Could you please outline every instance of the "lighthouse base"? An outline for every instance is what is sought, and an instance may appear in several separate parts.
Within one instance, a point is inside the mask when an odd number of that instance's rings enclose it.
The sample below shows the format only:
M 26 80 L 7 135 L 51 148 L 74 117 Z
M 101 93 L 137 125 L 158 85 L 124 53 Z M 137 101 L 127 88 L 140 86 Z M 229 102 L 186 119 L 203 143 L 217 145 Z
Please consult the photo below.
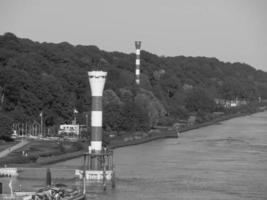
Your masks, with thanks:
M 103 150 L 99 151 L 89 151 L 85 153 L 84 152 L 83 161 L 83 165 L 80 169 L 76 169 L 75 172 L 75 176 L 77 176 L 81 179 L 83 179 L 84 189 L 86 185 L 87 184 L 95 184 L 102 183 L 105 191 L 107 186 L 110 182 L 113 189 L 114 187 L 115 189 L 115 172 L 113 164 L 113 152 L 112 150 L 107 148 L 103 148 Z

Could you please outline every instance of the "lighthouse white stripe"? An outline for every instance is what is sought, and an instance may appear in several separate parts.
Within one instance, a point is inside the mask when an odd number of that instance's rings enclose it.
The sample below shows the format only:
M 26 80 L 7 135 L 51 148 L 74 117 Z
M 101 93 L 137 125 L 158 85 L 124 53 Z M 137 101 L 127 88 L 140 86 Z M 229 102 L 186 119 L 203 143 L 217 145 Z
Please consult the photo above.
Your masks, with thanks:
M 91 149 L 97 151 L 101 151 L 102 147 L 102 141 L 91 141 Z
M 139 55 L 140 55 L 140 49 L 136 49 L 136 54 Z
M 136 65 L 140 65 L 140 60 L 138 59 L 136 59 Z
M 105 78 L 101 77 L 97 78 L 89 78 L 91 89 L 92 96 L 102 96 L 104 88 L 105 82 Z
M 102 127 L 102 111 L 92 111 L 91 114 L 91 126 L 94 127 Z
M 140 75 L 140 69 L 136 69 L 136 75 Z

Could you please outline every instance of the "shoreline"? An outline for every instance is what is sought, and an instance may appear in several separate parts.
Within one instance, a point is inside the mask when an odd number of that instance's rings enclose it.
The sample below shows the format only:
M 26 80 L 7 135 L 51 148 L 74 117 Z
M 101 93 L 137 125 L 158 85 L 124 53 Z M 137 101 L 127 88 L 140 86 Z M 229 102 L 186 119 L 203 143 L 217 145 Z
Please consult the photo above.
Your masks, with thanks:
M 124 142 L 113 145 L 111 145 L 111 148 L 114 149 L 129 146 L 137 145 L 142 144 L 156 140 L 160 139 L 175 138 L 179 138 L 180 133 L 184 133 L 192 130 L 197 129 L 208 126 L 214 125 L 220 122 L 226 121 L 231 119 L 241 117 L 250 115 L 261 112 L 265 112 L 263 111 L 257 111 L 259 112 L 247 113 L 238 113 L 220 117 L 210 121 L 199 124 L 194 125 L 189 127 L 187 127 L 180 129 L 178 133 L 176 132 L 172 134 L 163 134 L 148 138 L 145 138 L 138 140 L 128 142 Z
M 185 132 L 196 129 L 212 125 L 215 125 L 217 123 L 229 120 L 235 118 L 251 115 L 256 114 L 254 113 L 264 112 L 262 111 L 257 111 L 259 112 L 247 113 L 238 113 L 225 116 L 222 116 L 218 118 L 214 119 L 210 121 L 199 124 L 194 125 L 190 127 L 186 127 L 182 129 L 179 131 L 180 133 Z
M 158 133 L 160 134 L 155 135 L 145 138 L 143 138 L 136 140 L 124 142 L 125 141 L 119 141 L 111 143 L 110 148 L 113 149 L 121 148 L 123 147 L 137 145 L 147 143 L 156 140 L 160 139 L 173 138 L 178 138 L 178 136 L 177 132 L 173 130 L 174 131 L 169 131 L 169 133 L 167 134 L 163 132 Z
M 123 137 L 119 139 L 111 141 L 109 145 L 111 149 L 115 149 L 130 146 L 142 144 L 150 142 L 156 140 L 160 139 L 175 138 L 179 138 L 178 134 L 180 133 L 184 133 L 191 130 L 197 129 L 208 126 L 213 125 L 220 122 L 229 120 L 234 118 L 246 116 L 261 112 L 265 112 L 263 111 L 257 111 L 259 112 L 245 113 L 238 113 L 225 116 L 222 116 L 211 121 L 198 124 L 188 127 L 183 128 L 179 130 L 179 133 L 176 132 L 178 131 L 173 129 L 169 130 L 166 128 L 159 131 L 152 132 L 152 135 L 148 137 L 145 137 L 128 141 L 123 141 Z M 56 163 L 61 162 L 79 157 L 83 155 L 85 151 L 83 150 L 79 150 L 81 151 L 77 151 L 63 154 L 49 157 L 39 157 L 36 163 L 14 164 L 9 164 L 9 166 L 32 167 L 40 166 L 44 166 Z M 165 132 L 168 131 L 167 133 Z

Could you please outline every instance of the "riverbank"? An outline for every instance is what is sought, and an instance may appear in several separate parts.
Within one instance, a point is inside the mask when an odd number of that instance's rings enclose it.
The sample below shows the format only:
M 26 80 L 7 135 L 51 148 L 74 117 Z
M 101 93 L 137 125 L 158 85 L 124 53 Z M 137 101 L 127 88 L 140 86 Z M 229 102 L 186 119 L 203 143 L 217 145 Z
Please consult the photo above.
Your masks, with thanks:
M 136 135 L 124 137 L 121 137 L 110 141 L 109 146 L 110 148 L 114 149 L 132 145 L 137 145 L 149 142 L 155 140 L 167 138 L 178 138 L 178 131 L 171 127 L 163 127 L 157 129 L 151 130 L 143 137 L 137 136 L 136 138 Z
M 173 139 L 166 139 L 135 146 L 124 148 L 115 149 L 114 162 L 116 166 L 116 191 L 101 191 L 92 186 L 88 187 L 88 192 L 91 197 L 96 200 L 101 200 L 105 199 L 114 200 L 125 200 L 146 199 L 150 200 L 159 199 L 167 199 L 169 200 L 182 198 L 187 199 L 199 199 L 203 200 L 222 199 L 228 200 L 239 199 L 245 200 L 256 199 L 266 199 L 266 192 L 267 177 L 263 175 L 267 173 L 267 137 L 266 133 L 267 127 L 267 112 L 263 112 L 243 117 L 239 117 L 214 125 L 183 133 L 179 140 Z M 74 173 L 72 169 L 78 169 L 82 163 L 81 157 L 74 159 L 47 166 L 41 166 L 42 169 L 28 169 L 21 170 L 21 176 L 17 179 L 16 188 L 21 184 L 23 189 L 28 188 L 36 188 L 36 186 L 44 184 L 46 168 L 50 167 L 53 177 L 53 182 L 63 182 L 69 185 L 77 185 L 77 182 L 72 179 Z M 6 186 L 6 191 L 9 191 L 7 179 L 3 179 L 2 183 Z
M 199 124 L 196 124 L 194 125 L 181 128 L 179 130 L 180 133 L 185 132 L 196 129 L 212 125 L 216 124 L 223 121 L 230 120 L 230 119 L 244 116 L 251 115 L 256 113 L 258 112 L 254 112 L 250 113 L 238 113 L 232 114 L 221 116 L 210 121 Z M 257 111 L 260 112 L 264 112 L 262 111 Z
M 24 145 L 17 148 L 12 152 L 8 155 L 0 159 L 0 166 L 8 165 L 8 166 L 12 165 L 13 166 L 21 165 L 26 166 L 33 166 L 42 165 L 50 162 L 50 160 L 54 162 L 58 160 L 60 161 L 60 158 L 67 159 L 74 157 L 80 152 L 84 152 L 84 149 L 86 145 L 80 142 L 57 141 L 30 140 L 25 139 L 23 143 Z M 14 147 L 9 147 L 12 148 Z
M 121 137 L 110 141 L 109 146 L 110 148 L 114 149 L 132 145 L 136 145 L 146 143 L 154 140 L 168 138 L 177 138 L 177 131 L 173 129 L 163 128 L 160 130 L 158 129 L 149 131 L 146 135 L 146 137 L 141 137 L 140 134 L 130 137 L 129 136 L 125 137 Z M 22 164 L 19 166 L 29 166 L 33 167 L 40 166 L 48 165 L 56 163 L 79 157 L 81 157 L 87 149 L 88 148 L 84 148 L 84 149 L 79 151 L 66 153 L 65 154 L 55 155 L 47 157 L 41 157 L 36 160 L 36 163 Z
M 171 127 L 162 127 L 161 129 L 151 130 L 149 137 L 145 137 L 136 139 L 133 139 L 129 141 L 124 141 L 125 137 L 119 138 L 120 139 L 115 139 L 110 141 L 109 146 L 113 149 L 119 148 L 127 146 L 137 145 L 153 141 L 153 140 L 171 138 L 175 138 L 179 137 L 179 134 L 185 132 L 196 129 L 216 124 L 234 118 L 241 117 L 254 114 L 258 112 L 262 112 L 265 110 L 258 110 L 258 111 L 247 113 L 240 113 L 242 112 L 232 114 L 224 115 L 216 118 L 210 121 L 199 124 L 189 125 L 191 126 L 182 127 L 177 130 L 175 128 Z
M 128 146 L 137 145 L 149 142 L 160 139 L 173 138 L 177 138 L 179 137 L 179 133 L 181 133 L 196 129 L 212 125 L 228 120 L 239 117 L 241 117 L 254 114 L 258 112 L 262 112 L 265 110 L 259 110 L 254 112 L 246 113 L 238 113 L 221 116 L 208 122 L 200 123 L 202 124 L 197 124 L 179 129 L 178 131 L 175 129 L 171 127 L 164 127 L 157 129 L 152 130 L 148 132 L 148 134 L 139 134 L 131 136 L 118 137 L 109 141 L 109 147 L 113 149 L 115 149 Z M 76 154 L 63 155 L 58 157 L 51 158 L 51 160 L 47 160 L 47 162 L 42 162 L 45 164 L 50 164 L 63 161 L 77 157 L 83 156 L 81 155 L 85 152 L 81 151 Z
M 249 113 L 239 113 L 224 115 L 207 122 L 190 126 L 180 128 L 179 131 L 171 127 L 164 127 L 156 129 L 151 130 L 147 133 L 134 133 L 119 137 L 114 138 L 109 140 L 108 145 L 110 148 L 114 149 L 123 147 L 128 146 L 136 145 L 145 143 L 160 139 L 171 138 L 177 138 L 179 133 L 186 132 L 191 130 L 216 124 L 217 123 L 235 118 L 253 114 L 257 112 L 253 112 Z M 67 152 L 63 154 L 47 156 L 47 157 L 43 156 L 38 158 L 35 163 L 24 163 L 26 164 L 21 163 L 20 165 L 27 166 L 41 166 L 56 163 L 82 156 L 87 149 L 86 145 L 83 146 L 85 147 L 81 150 L 73 152 Z

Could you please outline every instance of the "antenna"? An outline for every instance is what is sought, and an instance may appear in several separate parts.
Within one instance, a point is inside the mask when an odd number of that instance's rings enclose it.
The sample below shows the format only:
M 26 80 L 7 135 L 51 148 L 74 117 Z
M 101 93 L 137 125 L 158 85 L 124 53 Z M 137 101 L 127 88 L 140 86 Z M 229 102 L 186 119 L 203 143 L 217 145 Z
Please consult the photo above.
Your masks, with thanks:
M 141 45 L 141 41 L 135 41 L 136 53 L 136 69 L 135 73 L 136 77 L 136 84 L 139 85 L 140 85 L 140 53 Z

